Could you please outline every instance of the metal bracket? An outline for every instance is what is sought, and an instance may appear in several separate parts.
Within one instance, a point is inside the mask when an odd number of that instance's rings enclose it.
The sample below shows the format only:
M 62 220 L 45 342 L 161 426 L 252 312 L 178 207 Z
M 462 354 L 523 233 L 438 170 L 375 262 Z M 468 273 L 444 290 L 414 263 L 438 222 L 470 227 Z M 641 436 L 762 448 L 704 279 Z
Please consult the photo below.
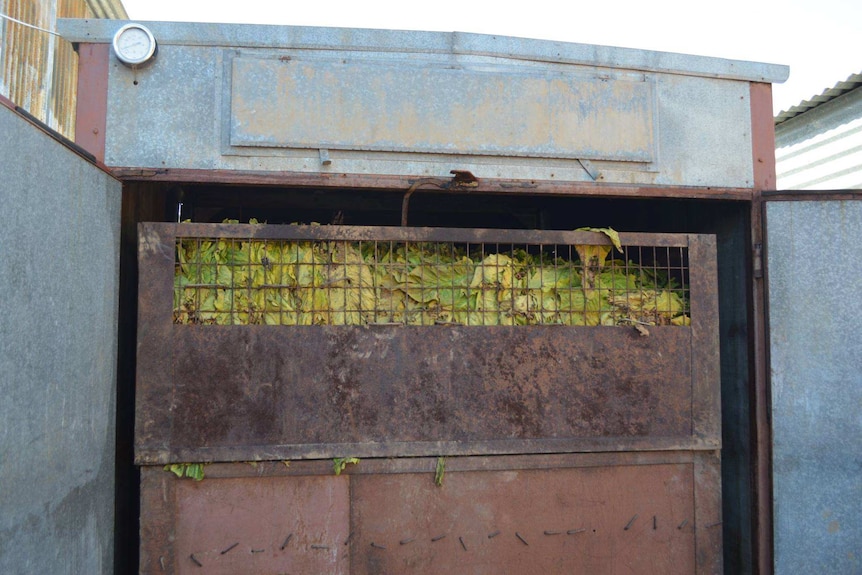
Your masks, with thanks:
M 328 149 L 321 148 L 319 151 L 320 162 L 322 166 L 327 166 L 331 165 L 332 161 L 330 157 Z
M 593 166 L 589 160 L 583 159 L 578 159 L 579 163 L 592 179 L 593 181 L 597 181 L 603 177 L 600 171 Z

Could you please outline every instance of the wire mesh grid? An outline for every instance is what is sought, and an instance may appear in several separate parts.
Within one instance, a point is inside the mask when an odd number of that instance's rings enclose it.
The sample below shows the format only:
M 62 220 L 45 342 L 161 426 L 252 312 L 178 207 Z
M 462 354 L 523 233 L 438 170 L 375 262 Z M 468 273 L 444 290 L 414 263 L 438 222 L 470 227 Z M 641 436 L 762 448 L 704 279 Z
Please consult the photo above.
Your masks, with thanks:
M 506 244 L 372 240 L 270 240 L 210 237 L 176 239 L 173 323 L 229 325 L 470 325 L 689 325 L 688 253 L 686 247 L 622 246 L 622 252 L 608 245 Z

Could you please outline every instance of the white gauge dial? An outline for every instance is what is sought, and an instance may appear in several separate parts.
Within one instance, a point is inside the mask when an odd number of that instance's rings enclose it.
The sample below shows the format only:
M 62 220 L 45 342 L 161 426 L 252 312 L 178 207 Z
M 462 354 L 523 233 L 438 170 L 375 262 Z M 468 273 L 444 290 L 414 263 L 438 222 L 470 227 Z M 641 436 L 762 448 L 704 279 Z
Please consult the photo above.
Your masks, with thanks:
M 114 36 L 113 43 L 114 52 L 120 61 L 129 66 L 138 66 L 147 62 L 155 55 L 156 47 L 156 41 L 150 30 L 139 24 L 127 24 L 120 28 Z

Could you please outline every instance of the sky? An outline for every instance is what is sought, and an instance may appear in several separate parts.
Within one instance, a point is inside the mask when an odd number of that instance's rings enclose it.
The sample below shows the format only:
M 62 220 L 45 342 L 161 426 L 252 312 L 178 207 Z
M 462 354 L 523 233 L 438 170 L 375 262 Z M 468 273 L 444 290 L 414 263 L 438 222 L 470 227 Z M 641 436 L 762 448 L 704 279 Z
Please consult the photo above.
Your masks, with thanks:
M 243 0 L 235 3 L 224 0 L 122 0 L 131 19 L 185 22 L 214 22 L 460 32 L 469 32 L 711 56 L 721 58 L 788 65 L 791 73 L 786 83 L 773 85 L 774 112 L 785 110 L 862 71 L 862 0 L 595 0 L 591 2 L 538 0 L 518 1 L 435 0 L 428 2 L 377 0 Z

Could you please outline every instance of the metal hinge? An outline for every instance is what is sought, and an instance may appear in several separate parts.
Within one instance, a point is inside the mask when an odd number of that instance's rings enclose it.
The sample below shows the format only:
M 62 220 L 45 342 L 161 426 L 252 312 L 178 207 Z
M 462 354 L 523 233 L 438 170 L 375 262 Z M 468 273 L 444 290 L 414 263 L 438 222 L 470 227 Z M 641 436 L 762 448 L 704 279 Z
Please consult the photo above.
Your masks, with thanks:
M 753 273 L 755 279 L 761 279 L 763 276 L 763 254 L 762 243 L 754 243 L 753 260 Z

